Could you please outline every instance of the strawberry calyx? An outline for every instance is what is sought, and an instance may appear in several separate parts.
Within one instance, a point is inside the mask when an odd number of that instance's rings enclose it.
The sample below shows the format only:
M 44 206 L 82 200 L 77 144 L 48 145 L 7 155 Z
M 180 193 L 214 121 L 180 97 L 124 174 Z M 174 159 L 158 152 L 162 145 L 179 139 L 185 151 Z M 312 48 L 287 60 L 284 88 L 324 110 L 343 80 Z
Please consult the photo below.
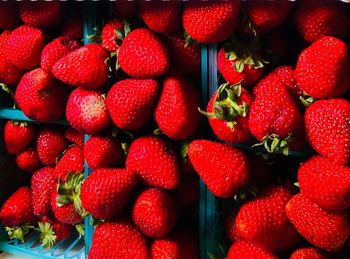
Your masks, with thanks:
M 130 33 L 131 29 L 130 24 L 128 22 L 124 21 L 123 23 L 124 25 L 123 29 L 115 29 L 114 31 L 117 37 L 115 40 L 116 45 L 119 47 L 121 46 L 122 42 L 129 33 Z
M 90 42 L 100 44 L 102 41 L 102 37 L 101 28 L 97 26 L 96 25 L 93 29 L 94 33 L 92 35 L 88 35 L 87 38 L 89 41 Z
M 85 228 L 84 223 L 82 223 L 74 225 L 75 228 L 78 233 L 80 238 L 84 236 L 85 234 Z
M 5 231 L 7 232 L 8 236 L 11 240 L 14 239 L 16 239 L 23 243 L 24 241 L 24 237 L 29 233 L 31 229 L 35 229 L 33 228 L 35 227 L 29 224 L 24 224 L 24 225 L 13 227 L 5 227 Z
M 0 83 L 0 85 L 1 89 L 10 95 L 13 100 L 15 100 L 15 91 L 12 89 L 7 85 L 3 83 Z
M 53 246 L 57 239 L 56 235 L 50 223 L 46 222 L 38 222 L 38 228 L 34 229 L 40 233 L 39 239 L 43 247 L 47 248 L 51 248 Z
M 189 34 L 185 31 L 184 32 L 184 36 L 183 34 L 185 42 L 184 48 L 185 47 L 186 49 L 189 45 L 194 44 L 198 45 L 198 42 L 191 38 Z
M 307 107 L 309 106 L 317 100 L 317 99 L 314 98 L 310 96 L 305 92 L 304 91 L 301 95 L 300 97 L 299 95 L 299 99 L 304 106 Z
M 11 121 L 13 125 L 20 126 L 22 128 L 29 126 L 28 125 L 28 123 L 24 121 L 19 121 L 13 120 Z
M 263 146 L 265 150 L 269 153 L 281 153 L 287 156 L 288 156 L 289 152 L 289 148 L 288 143 L 294 140 L 294 135 L 290 132 L 287 137 L 283 139 L 280 138 L 277 134 L 273 134 L 265 136 L 261 142 L 253 145 L 252 148 L 257 147 Z

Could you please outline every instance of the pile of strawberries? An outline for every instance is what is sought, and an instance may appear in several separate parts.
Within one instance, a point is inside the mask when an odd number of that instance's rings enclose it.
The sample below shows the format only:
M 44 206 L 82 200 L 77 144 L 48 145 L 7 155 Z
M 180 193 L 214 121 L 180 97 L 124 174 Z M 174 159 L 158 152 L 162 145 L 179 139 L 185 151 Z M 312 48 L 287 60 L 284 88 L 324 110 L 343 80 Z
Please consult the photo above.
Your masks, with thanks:
M 25 235 L 33 230 L 40 231 L 40 240 L 46 248 L 69 236 L 73 228 L 83 235 L 83 219 L 90 215 L 95 229 L 89 258 L 198 258 L 197 211 L 199 177 L 216 197 L 228 200 L 220 225 L 224 226 L 230 246 L 222 251 L 227 259 L 266 258 L 346 258 L 350 228 L 348 215 L 350 204 L 350 103 L 347 96 L 350 86 L 350 60 L 347 44 L 350 37 L 350 5 L 333 0 L 270 1 L 266 0 L 188 1 L 121 1 L 100 5 L 106 9 L 103 27 L 88 36 L 91 43 L 82 45 L 82 18 L 73 12 L 69 19 L 64 19 L 63 13 L 72 11 L 70 4 L 57 1 L 33 3 L 1 3 L 0 40 L 0 83 L 27 117 L 41 124 L 7 121 L 4 130 L 4 141 L 8 153 L 15 155 L 17 167 L 31 175 L 30 184 L 19 188 L 10 196 L 0 210 L 0 219 L 10 237 L 25 241 Z M 217 67 L 220 74 L 220 85 L 209 101 L 205 110 L 201 106 L 199 79 L 201 69 L 200 44 L 218 43 Z M 65 116 L 71 127 L 49 125 Z M 84 178 L 84 160 L 92 172 Z M 296 151 L 305 158 L 289 158 Z M 91 135 L 84 144 L 84 134 Z M 218 240 L 220 247 L 224 247 L 224 240 Z M 216 258 L 220 254 L 209 254 Z

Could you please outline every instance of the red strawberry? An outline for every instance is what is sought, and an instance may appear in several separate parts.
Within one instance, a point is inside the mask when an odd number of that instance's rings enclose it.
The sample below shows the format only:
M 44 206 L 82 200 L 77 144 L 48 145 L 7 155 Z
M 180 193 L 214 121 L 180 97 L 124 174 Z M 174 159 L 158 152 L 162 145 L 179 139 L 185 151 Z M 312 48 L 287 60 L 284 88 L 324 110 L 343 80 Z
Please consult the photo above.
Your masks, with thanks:
M 73 146 L 71 147 L 65 151 L 63 155 L 55 167 L 54 172 L 57 178 L 64 180 L 69 172 L 72 172 L 73 174 L 84 171 L 84 163 L 83 150 L 77 146 Z
M 238 20 L 240 8 L 240 0 L 230 0 L 228 1 L 202 2 L 200 1 L 191 1 L 186 3 L 183 12 L 182 20 L 184 29 L 192 39 L 202 43 L 215 43 L 226 40 L 235 29 Z
M 34 215 L 40 217 L 47 215 L 50 211 L 50 201 L 51 193 L 55 184 L 56 178 L 54 174 L 54 169 L 50 167 L 44 167 L 34 173 L 31 179 L 31 193 Z
M 176 225 L 178 213 L 175 205 L 174 201 L 170 195 L 164 191 L 154 188 L 150 188 L 142 192 L 137 198 L 132 210 L 132 218 L 134 222 L 145 235 L 152 238 L 158 238 L 163 237 L 169 233 Z
M 89 259 L 97 259 L 104 258 L 115 259 L 128 258 L 141 259 L 145 259 L 149 258 L 149 254 L 147 245 L 145 237 L 141 233 L 132 223 L 127 220 L 123 219 L 117 219 L 112 222 L 106 222 L 98 225 L 95 230 L 89 255 Z
M 65 132 L 64 134 L 66 139 L 68 140 L 79 147 L 82 148 L 84 147 L 84 134 L 79 132 L 72 128 L 68 128 Z
M 36 130 L 34 125 L 26 122 L 10 121 L 10 120 L 6 122 L 4 129 L 4 140 L 6 148 L 8 153 L 13 154 L 17 154 L 24 150 L 32 141 L 34 138 Z
M 199 92 L 183 77 L 180 74 L 172 73 L 163 80 L 163 89 L 154 114 L 155 119 L 161 131 L 170 138 L 178 140 L 190 138 L 196 131 L 200 122 L 200 114 L 197 109 L 201 104 Z
M 65 239 L 68 238 L 72 230 L 72 226 L 70 224 L 66 224 L 56 220 L 54 217 L 50 216 L 42 216 L 38 225 L 38 230 L 40 233 L 40 238 L 39 236 L 40 241 L 45 248 L 49 248 L 53 246 L 55 242 L 57 242 Z
M 313 247 L 310 247 L 306 248 L 300 248 L 294 251 L 290 257 L 290 259 L 327 259 L 328 257 L 322 253 L 319 249 Z
M 144 79 L 157 77 L 166 73 L 169 69 L 170 63 L 168 50 L 166 46 L 155 33 L 145 28 L 140 28 L 134 30 L 127 35 L 120 46 L 118 54 L 118 62 L 122 70 L 130 76 L 135 78 Z
M 158 33 L 163 33 L 165 34 L 175 32 L 180 29 L 181 21 L 181 3 L 178 1 L 168 1 L 164 2 L 164 1 L 157 0 L 155 1 L 141 1 L 139 7 L 140 16 L 149 28 L 154 31 Z
M 61 33 L 60 35 L 68 37 L 75 40 L 80 41 L 83 37 L 83 19 L 80 15 L 76 15 L 67 19 L 65 23 L 62 26 Z
M 37 140 L 37 148 L 39 157 L 42 163 L 49 166 L 54 166 L 56 163 L 58 158 L 62 151 L 63 151 L 67 148 L 68 144 L 67 140 L 65 138 L 62 133 L 56 130 L 48 128 L 46 128 L 41 131 L 38 135 Z
M 84 146 L 83 153 L 84 151 L 84 157 L 89 167 L 94 170 L 99 168 L 108 167 L 116 167 L 122 165 L 123 159 L 123 151 L 121 147 L 121 143 L 117 140 L 110 137 L 96 136 L 91 136 L 88 140 Z
M 350 75 L 348 72 L 350 68 L 350 62 L 348 54 L 348 49 L 344 42 L 334 37 L 323 37 L 313 43 L 313 44 L 302 51 L 299 56 L 295 71 L 298 84 L 303 91 L 310 96 L 316 98 L 329 98 L 341 96 L 343 94 L 350 88 Z
M 319 153 L 327 157 L 334 162 L 341 164 L 348 164 L 350 155 L 350 127 L 349 123 L 350 117 L 350 102 L 344 99 L 330 99 L 328 100 L 320 100 L 309 106 L 304 115 L 307 139 L 312 148 Z
M 110 117 L 108 113 L 107 108 L 104 97 L 102 96 L 100 92 L 92 90 L 86 90 L 82 88 L 78 88 L 73 90 L 68 100 L 66 111 L 66 116 L 73 128 L 82 133 L 91 134 L 97 134 L 105 129 L 109 126 L 110 122 Z
M 249 258 L 250 259 L 276 259 L 279 258 L 275 256 L 268 251 L 258 245 L 251 243 L 250 242 L 241 240 L 234 243 L 230 248 L 227 257 L 227 259 Z
M 15 66 L 21 69 L 28 70 L 32 69 L 36 67 L 40 64 L 40 58 L 42 50 L 44 47 L 44 36 L 43 32 L 39 29 L 25 25 L 22 25 L 13 30 L 8 40 L 7 50 L 8 58 Z
M 143 182 L 150 186 L 166 189 L 173 189 L 177 188 L 180 182 L 180 175 L 178 161 L 175 152 L 169 143 L 158 137 L 152 136 L 145 136 L 132 141 L 126 161 L 126 168 L 138 174 L 141 178 Z
M 116 50 L 120 47 L 116 44 L 116 40 L 119 39 L 115 31 L 116 30 L 122 30 L 123 28 L 124 27 L 122 22 L 116 19 L 112 19 L 107 23 L 103 27 L 101 36 L 102 38 L 102 46 L 110 52 L 116 52 Z
M 130 194 L 136 183 L 136 179 L 135 174 L 125 169 L 111 169 L 101 168 L 89 175 L 83 183 L 81 191 L 81 199 L 83 208 L 96 218 L 106 220 L 114 218 L 125 206 L 129 199 Z
M 121 19 L 127 18 L 128 17 L 132 17 L 136 15 L 137 6 L 137 2 L 136 1 L 122 0 L 117 0 L 119 1 L 115 1 L 111 2 L 112 6 L 115 16 Z
M 122 80 L 113 85 L 106 98 L 106 102 L 108 110 L 114 123 L 118 128 L 126 130 L 135 130 L 142 127 L 149 119 L 152 113 L 156 99 L 158 96 L 159 86 L 156 80 L 150 79 L 145 80 L 131 79 L 125 79 L 127 80 Z
M 338 250 L 344 245 L 350 233 L 350 226 L 348 220 L 348 216 L 346 211 L 333 212 L 321 209 L 320 207 L 299 193 L 290 199 L 286 206 L 286 213 L 291 222 L 300 234 L 312 244 L 326 250 Z
M 108 74 L 108 69 L 106 65 L 105 66 L 105 61 L 108 57 L 108 53 L 102 46 L 95 44 L 89 44 L 75 50 L 62 58 L 56 62 L 52 69 L 54 76 L 65 83 L 77 87 L 81 87 L 87 89 L 94 89 L 102 87 L 106 83 Z
M 49 74 L 40 68 L 39 68 L 26 73 L 22 78 L 16 90 L 15 97 L 17 103 L 19 107 L 27 117 L 42 122 L 52 122 L 59 119 L 63 116 L 67 99 L 66 92 L 63 85 Z
M 195 204 L 199 201 L 199 180 L 197 175 L 193 174 L 184 174 L 182 177 L 180 184 L 176 190 L 174 194 L 174 198 L 177 206 L 179 208 L 185 209 Z
M 32 148 L 28 148 L 20 153 L 16 156 L 16 161 L 17 167 L 24 171 L 31 173 L 35 172 L 36 170 L 40 168 L 41 164 L 37 151 Z
M 219 197 L 225 198 L 233 196 L 236 193 L 238 189 L 246 185 L 249 178 L 249 174 L 247 160 L 244 154 L 239 150 L 229 145 L 206 140 L 193 140 L 188 147 L 188 154 L 190 162 L 192 163 L 195 169 L 209 190 L 215 195 Z
M 326 0 L 321 1 L 303 1 L 298 7 L 297 11 L 295 12 L 294 19 L 295 24 L 299 32 L 304 39 L 305 40 L 311 43 L 319 39 L 324 36 L 333 36 L 341 38 L 345 38 L 349 35 L 350 31 L 350 21 L 349 17 L 350 13 L 346 6 L 338 1 Z
M 11 1 L 4 1 L 1 3 L 0 10 L 0 17 L 2 17 L 2 19 L 0 21 L 0 28 L 5 29 L 12 29 L 16 27 L 20 22 L 19 16 L 17 8 L 17 2 Z

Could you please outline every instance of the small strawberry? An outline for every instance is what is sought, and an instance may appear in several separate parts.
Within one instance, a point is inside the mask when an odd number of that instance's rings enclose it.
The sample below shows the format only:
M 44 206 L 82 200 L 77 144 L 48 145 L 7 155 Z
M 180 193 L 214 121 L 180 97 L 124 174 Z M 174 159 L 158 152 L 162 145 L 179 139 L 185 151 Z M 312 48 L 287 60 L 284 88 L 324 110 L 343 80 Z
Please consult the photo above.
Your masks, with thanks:
M 63 25 L 62 24 L 61 34 L 59 35 L 65 36 L 78 41 L 81 41 L 83 37 L 83 18 L 79 15 L 74 15 L 67 19 Z
M 44 167 L 34 173 L 31 179 L 31 193 L 34 216 L 41 217 L 48 214 L 50 211 L 50 201 L 51 193 L 53 189 L 56 179 L 54 173 L 54 169 L 50 167 Z
M 223 41 L 228 38 L 235 29 L 238 20 L 240 8 L 240 0 L 230 0 L 228 1 L 218 1 L 212 2 L 190 1 L 185 4 L 182 17 L 183 25 L 184 29 L 192 39 L 202 43 L 215 43 Z
M 4 1 L 1 3 L 0 10 L 0 17 L 2 17 L 2 19 L 0 21 L 0 28 L 3 29 L 12 29 L 19 25 L 20 24 L 19 13 L 18 15 L 17 5 L 17 1 Z
M 108 57 L 108 53 L 102 46 L 95 44 L 91 43 L 77 49 L 65 56 L 58 60 L 52 68 L 52 72 L 55 77 L 67 84 L 77 87 L 81 87 L 87 89 L 95 89 L 104 86 L 107 81 L 108 71 L 105 61 Z
M 248 241 L 241 240 L 236 242 L 230 247 L 230 248 L 228 252 L 227 259 L 249 258 L 250 259 L 276 259 L 278 258 L 262 247 L 256 244 L 252 243 Z
M 350 233 L 350 224 L 349 226 L 347 211 L 334 212 L 321 209 L 320 207 L 299 193 L 290 199 L 286 206 L 286 212 L 289 219 L 299 233 L 312 244 L 326 250 L 338 250 L 344 245 Z
M 342 41 L 333 37 L 322 37 L 311 45 L 302 51 L 299 56 L 295 71 L 298 84 L 303 91 L 308 95 L 315 98 L 329 98 L 341 96 L 343 94 L 350 88 L 350 76 L 347 72 L 350 68 L 350 61 L 346 44 Z
M 120 21 L 116 19 L 112 19 L 107 23 L 103 26 L 101 37 L 102 37 L 102 41 L 101 45 L 110 52 L 116 52 L 116 50 L 120 47 L 116 44 L 116 40 L 118 40 L 119 39 L 117 34 L 116 31 L 117 30 L 122 30 L 124 27 L 123 23 Z
M 300 248 L 296 250 L 291 254 L 290 259 L 327 259 L 328 257 L 318 249 L 313 247 L 309 247 L 307 248 Z
M 135 130 L 141 128 L 149 119 L 152 113 L 158 95 L 159 87 L 157 81 L 150 79 L 145 80 L 133 79 L 125 79 L 127 80 L 122 80 L 113 85 L 108 94 L 106 100 L 106 104 L 112 120 L 117 127 L 124 130 Z
M 175 152 L 169 143 L 158 137 L 152 136 L 145 136 L 137 139 L 132 142 L 129 151 L 126 161 L 126 168 L 138 174 L 144 183 L 150 186 L 166 189 L 173 189 L 177 188 L 180 182 L 180 175 L 178 161 Z
M 154 114 L 155 120 L 163 133 L 170 138 L 178 140 L 190 138 L 196 131 L 200 122 L 200 114 L 197 109 L 201 104 L 200 95 L 196 88 L 192 85 L 182 76 L 176 73 L 171 73 L 163 81 L 163 88 Z
M 198 203 L 199 199 L 199 180 L 197 175 L 193 174 L 184 174 L 181 179 L 180 185 L 179 185 L 174 194 L 174 199 L 178 208 L 183 209 L 185 209 Z
M 218 197 L 226 198 L 234 195 L 237 191 L 240 188 L 247 184 L 250 175 L 248 168 L 247 160 L 244 154 L 239 150 L 229 145 L 206 140 L 193 140 L 188 147 L 188 153 L 189 159 L 197 172 L 210 191 Z
M 39 29 L 25 25 L 22 25 L 13 30 L 8 40 L 7 51 L 8 59 L 17 67 L 24 70 L 28 70 L 32 69 L 36 67 L 40 64 L 40 59 L 41 53 L 44 47 L 44 36 L 43 32 Z
M 143 79 L 158 77 L 166 73 L 170 66 L 170 59 L 168 50 L 166 46 L 155 33 L 145 28 L 140 28 L 132 31 L 124 38 L 118 53 L 118 62 L 121 68 L 125 73 L 134 78 Z
M 32 148 L 28 148 L 23 151 L 16 156 L 16 161 L 17 167 L 24 171 L 31 173 L 35 172 L 35 171 L 41 167 L 41 162 L 39 158 L 37 150 L 36 150 Z
M 84 171 L 84 163 L 83 150 L 80 148 L 76 146 L 71 146 L 73 147 L 68 148 L 63 154 L 61 158 L 56 165 L 54 170 L 54 174 L 55 174 L 57 178 L 64 180 L 69 172 L 73 173 L 73 174 Z
M 138 4 L 136 1 L 122 0 L 117 0 L 119 1 L 115 1 L 111 2 L 112 8 L 116 17 L 122 19 L 129 18 L 135 16 L 136 14 Z
M 66 139 L 80 148 L 83 148 L 84 146 L 84 134 L 79 132 L 76 130 L 72 128 L 67 128 L 64 134 Z
M 34 125 L 26 122 L 10 121 L 10 120 L 6 122 L 4 129 L 4 140 L 7 152 L 11 154 L 17 154 L 24 150 L 27 146 L 31 143 L 35 136 L 36 129 Z
M 109 126 L 110 122 L 110 117 L 108 113 L 106 103 L 104 98 L 100 92 L 92 90 L 87 90 L 82 88 L 78 88 L 73 90 L 69 97 L 66 109 L 66 117 L 74 129 L 82 133 L 91 134 L 97 134 L 105 129 Z

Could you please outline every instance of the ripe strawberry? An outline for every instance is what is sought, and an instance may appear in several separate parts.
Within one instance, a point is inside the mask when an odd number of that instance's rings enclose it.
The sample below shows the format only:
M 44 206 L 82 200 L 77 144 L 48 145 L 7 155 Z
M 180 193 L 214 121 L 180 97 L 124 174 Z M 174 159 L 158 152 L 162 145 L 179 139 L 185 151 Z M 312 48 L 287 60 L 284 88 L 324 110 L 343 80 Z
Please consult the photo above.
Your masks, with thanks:
M 294 251 L 290 257 L 290 259 L 327 259 L 328 257 L 322 253 L 319 249 L 313 247 L 310 247 L 306 248 L 300 248 Z
M 201 104 L 200 95 L 196 88 L 192 85 L 182 76 L 176 73 L 171 73 L 163 81 L 163 89 L 154 114 L 155 120 L 163 133 L 170 138 L 178 140 L 190 138 L 196 131 L 200 122 L 200 114 L 197 109 Z
M 116 50 L 120 47 L 116 44 L 116 40 L 119 39 L 115 31 L 116 29 L 122 30 L 123 28 L 124 27 L 122 22 L 116 19 L 112 19 L 107 23 L 103 27 L 101 36 L 102 38 L 102 46 L 110 52 L 116 52 Z
M 108 53 L 102 46 L 92 43 L 79 48 L 70 53 L 62 58 L 56 62 L 52 69 L 54 76 L 65 83 L 77 87 L 81 87 L 87 89 L 94 89 L 102 87 L 106 83 L 108 74 L 108 69 L 106 65 L 105 66 L 105 61 L 108 57 Z
M 117 140 L 110 137 L 96 136 L 91 136 L 86 143 L 83 150 L 85 160 L 89 167 L 94 170 L 99 168 L 108 167 L 116 167 L 122 165 L 123 159 L 123 151 L 121 147 L 121 143 Z
M 54 129 L 46 128 L 45 128 L 38 134 L 37 141 L 37 148 L 39 157 L 42 163 L 49 166 L 54 166 L 56 163 L 58 158 L 62 151 L 63 151 L 67 148 L 68 144 L 67 140 L 65 138 L 62 133 Z
M 0 10 L 0 17 L 2 17 L 2 19 L 0 21 L 0 28 L 3 29 L 12 29 L 19 25 L 20 23 L 19 15 L 18 13 L 17 6 L 17 2 L 13 1 L 4 1 L 1 3 Z
M 348 54 L 348 49 L 344 42 L 334 37 L 323 37 L 313 43 L 313 44 L 302 51 L 299 56 L 295 71 L 298 84 L 302 90 L 312 97 L 317 98 L 329 98 L 341 96 L 343 94 L 350 88 L 350 76 L 347 72 L 350 68 L 350 62 Z
M 218 197 L 226 198 L 234 195 L 237 191 L 240 188 L 247 184 L 250 174 L 248 170 L 248 166 L 245 155 L 239 150 L 229 145 L 206 140 L 193 140 L 188 147 L 188 156 L 195 169 L 209 190 Z
M 41 165 L 42 165 L 38 155 L 37 150 L 35 150 L 32 148 L 28 148 L 23 151 L 16 156 L 16 161 L 17 167 L 24 171 L 31 173 L 35 172 L 35 171 L 41 167 Z
M 24 150 L 32 141 L 34 139 L 36 130 L 34 125 L 26 122 L 10 121 L 10 120 L 6 122 L 4 129 L 4 140 L 6 148 L 8 153 L 13 154 L 17 154 Z
M 156 99 L 158 96 L 159 86 L 156 80 L 150 79 L 145 80 L 131 79 L 125 79 L 127 80 L 122 80 L 113 85 L 108 94 L 106 100 L 106 104 L 113 122 L 118 128 L 126 130 L 135 130 L 141 128 L 149 119 L 152 113 Z
M 106 220 L 114 218 L 125 206 L 129 199 L 130 194 L 136 183 L 136 175 L 133 173 L 125 169 L 114 169 L 100 168 L 89 175 L 83 183 L 81 191 L 81 199 L 83 208 L 96 218 Z
M 69 97 L 66 109 L 66 117 L 74 129 L 82 133 L 91 134 L 97 134 L 105 129 L 109 126 L 110 122 L 110 117 L 108 113 L 107 108 L 104 97 L 102 96 L 100 92 L 92 90 L 87 90 L 82 88 L 78 88 L 73 90 Z
M 54 173 L 54 169 L 51 167 L 44 167 L 34 173 L 31 179 L 31 193 L 34 216 L 41 217 L 48 214 L 50 211 L 50 201 L 51 193 L 53 189 L 56 179 Z
M 40 122 L 52 122 L 61 118 L 64 113 L 67 96 L 63 85 L 49 74 L 40 68 L 39 68 L 26 73 L 22 78 L 16 90 L 15 97 L 17 103 L 19 107 L 27 117 Z
M 350 31 L 349 29 L 350 27 L 349 11 L 345 5 L 337 1 L 327 0 L 321 1 L 303 1 L 303 3 L 299 5 L 295 13 L 294 18 L 295 25 L 302 37 L 307 41 L 311 43 L 319 39 L 324 36 L 333 36 L 341 38 L 345 38 L 349 35 Z
M 158 137 L 154 136 L 145 136 L 132 141 L 126 161 L 126 168 L 138 174 L 144 183 L 150 186 L 165 189 L 173 189 L 177 188 L 180 182 L 180 175 L 178 161 L 175 152 L 169 143 Z
M 230 0 L 226 1 L 205 2 L 193 1 L 187 2 L 184 7 L 182 19 L 184 29 L 192 39 L 202 43 L 215 43 L 226 40 L 235 29 L 238 20 L 240 8 L 240 0 Z
M 170 60 L 168 50 L 166 46 L 155 33 L 145 28 L 140 28 L 132 31 L 125 37 L 119 49 L 118 56 L 118 62 L 122 70 L 130 76 L 135 78 L 144 79 L 157 77 L 163 75 L 168 71 L 170 64 Z
M 278 258 L 262 247 L 256 244 L 252 243 L 248 241 L 241 240 L 236 242 L 230 247 L 227 257 L 227 259 L 250 258 L 248 259 L 276 259 Z
M 320 100 L 308 107 L 304 116 L 307 139 L 312 148 L 319 153 L 329 158 L 333 162 L 344 165 L 348 163 L 350 155 L 350 127 L 349 123 L 350 117 L 350 102 L 344 99 L 330 99 L 328 100 Z
M 13 30 L 9 37 L 7 45 L 7 56 L 10 61 L 17 67 L 24 70 L 29 70 L 37 67 L 40 63 L 41 52 L 44 47 L 44 36 L 43 32 L 39 29 L 25 25 L 22 25 Z
M 64 134 L 66 139 L 80 148 L 83 148 L 84 146 L 84 134 L 79 132 L 72 128 L 67 128 Z
M 122 0 L 118 0 L 120 1 L 115 1 L 111 2 L 112 8 L 114 12 L 115 17 L 122 19 L 128 18 L 132 17 L 136 15 L 137 7 L 137 3 L 136 1 Z
M 149 258 L 148 248 L 147 246 L 145 237 L 141 233 L 132 223 L 127 220 L 123 219 L 117 219 L 111 222 L 106 222 L 98 225 L 95 230 L 89 255 L 89 259 L 94 259 L 107 258 L 111 259 L 130 258 L 140 259 Z
M 347 212 L 345 211 L 334 212 L 321 209 L 320 207 L 299 193 L 290 199 L 286 206 L 286 212 L 289 219 L 300 234 L 312 244 L 326 250 L 338 250 L 344 245 L 350 233 L 350 226 L 348 220 Z
M 51 248 L 54 244 L 54 243 L 65 239 L 68 238 L 72 230 L 72 226 L 70 224 L 66 224 L 59 221 L 50 215 L 46 216 L 44 216 L 40 218 L 40 222 L 38 224 L 38 230 L 40 233 L 40 238 L 39 236 L 40 241 L 45 248 Z
M 180 209 L 185 209 L 195 204 L 199 201 L 199 180 L 197 175 L 193 174 L 184 174 L 181 179 L 181 181 L 173 196 L 177 206 Z
M 60 35 L 68 37 L 75 40 L 80 41 L 83 37 L 83 18 L 79 15 L 69 17 L 62 26 L 61 33 Z
M 150 29 L 158 33 L 162 33 L 166 34 L 178 31 L 181 25 L 181 3 L 178 1 L 169 1 L 165 2 L 163 1 L 157 0 L 155 1 L 144 1 L 140 2 L 139 9 L 140 15 L 142 19 Z
M 83 150 L 80 148 L 76 146 L 72 146 L 66 150 L 61 158 L 55 167 L 54 172 L 54 173 L 58 179 L 64 180 L 69 172 L 73 173 L 73 174 L 84 171 L 84 163 Z
M 47 72 L 51 72 L 52 68 L 58 60 L 65 56 L 76 49 L 80 47 L 80 46 L 79 42 L 71 38 L 62 36 L 57 38 L 45 46 L 45 47 L 42 52 L 41 59 L 41 68 Z

